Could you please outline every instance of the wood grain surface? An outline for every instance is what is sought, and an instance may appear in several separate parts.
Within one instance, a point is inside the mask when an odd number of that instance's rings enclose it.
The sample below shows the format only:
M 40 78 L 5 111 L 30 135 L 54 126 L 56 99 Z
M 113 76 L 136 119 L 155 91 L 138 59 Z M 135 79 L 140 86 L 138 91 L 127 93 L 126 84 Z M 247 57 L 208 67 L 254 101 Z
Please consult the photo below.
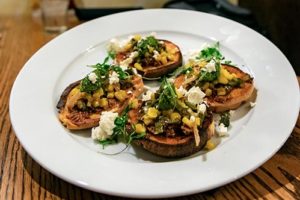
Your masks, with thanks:
M 83 189 L 68 183 L 50 173 L 34 161 L 23 149 L 16 137 L 11 125 L 9 115 L 9 96 L 14 81 L 18 73 L 29 58 L 43 45 L 54 37 L 43 32 L 40 21 L 29 17 L 0 17 L 0 72 L 1 76 L 0 83 L 0 159 L 0 199 L 75 199 L 79 200 L 100 199 L 124 199 L 119 197 L 114 197 L 93 192 Z M 269 160 L 263 165 L 253 172 L 238 180 L 222 187 L 199 194 L 177 198 L 178 199 L 229 199 L 300 199 L 300 120 L 299 118 L 297 124 L 288 140 L 280 150 Z

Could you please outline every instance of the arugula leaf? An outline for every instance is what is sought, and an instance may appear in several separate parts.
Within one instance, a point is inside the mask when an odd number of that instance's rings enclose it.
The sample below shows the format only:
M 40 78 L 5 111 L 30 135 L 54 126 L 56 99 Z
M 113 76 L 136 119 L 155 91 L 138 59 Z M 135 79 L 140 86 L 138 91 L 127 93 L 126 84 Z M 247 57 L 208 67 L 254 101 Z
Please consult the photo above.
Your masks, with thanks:
M 151 36 L 149 36 L 144 39 L 142 39 L 138 42 L 136 47 L 140 57 L 144 57 L 144 56 L 148 50 L 148 46 L 154 48 L 156 50 L 158 50 L 160 46 L 158 41 L 155 37 Z
M 229 127 L 230 125 L 230 114 L 229 111 L 226 112 L 221 113 L 220 117 L 221 115 L 221 118 L 219 122 L 219 126 L 222 122 L 223 123 L 225 127 Z
M 210 61 L 211 59 L 222 60 L 223 58 L 223 57 L 219 50 L 219 47 L 220 45 L 218 41 L 216 44 L 211 47 L 208 47 L 202 50 L 201 51 L 198 57 L 195 58 L 199 59 L 203 59 L 207 61 Z
M 160 94 L 159 93 L 158 104 L 158 108 L 162 110 L 166 110 L 175 108 L 177 103 L 177 96 L 174 85 L 169 82 L 165 76 L 162 81 L 162 83 L 159 90 Z

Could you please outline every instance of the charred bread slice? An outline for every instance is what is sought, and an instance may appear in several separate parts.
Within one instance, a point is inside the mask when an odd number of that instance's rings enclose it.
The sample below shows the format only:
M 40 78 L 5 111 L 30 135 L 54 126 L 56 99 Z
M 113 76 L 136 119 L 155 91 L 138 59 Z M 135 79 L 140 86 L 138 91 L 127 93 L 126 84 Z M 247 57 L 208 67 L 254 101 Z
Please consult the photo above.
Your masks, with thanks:
M 123 80 L 118 83 L 110 84 L 108 80 L 105 80 L 102 84 L 102 86 L 95 90 L 87 92 L 81 91 L 81 88 L 83 80 L 70 84 L 63 92 L 57 105 L 57 109 L 59 110 L 59 119 L 63 125 L 67 128 L 71 130 L 76 130 L 85 129 L 97 126 L 99 122 L 102 111 L 114 111 L 119 113 L 122 112 L 127 105 L 130 100 L 140 95 L 143 91 L 143 82 L 141 77 L 137 75 L 131 75 L 129 79 Z
M 149 36 L 145 38 L 141 38 L 141 36 L 137 35 L 127 42 L 127 48 L 122 49 L 118 51 L 115 49 L 116 58 L 115 56 L 116 63 L 122 66 L 131 66 L 135 68 L 139 74 L 146 78 L 155 78 L 160 77 L 171 72 L 177 68 L 182 65 L 182 55 L 180 50 L 178 46 L 170 41 L 166 40 L 157 39 L 153 36 Z
M 177 95 L 173 84 L 164 79 L 160 88 L 156 93 L 147 92 L 146 94 L 147 98 L 143 96 L 143 102 L 139 108 L 134 110 L 130 110 L 128 114 L 130 124 L 129 129 L 132 127 L 142 127 L 146 134 L 144 138 L 138 140 L 134 140 L 135 144 L 154 154 L 159 156 L 172 158 L 188 156 L 201 150 L 205 146 L 207 142 L 214 134 L 214 124 L 212 115 L 206 104 L 201 101 L 196 105 L 190 105 L 186 104 L 186 97 Z M 204 108 L 199 112 L 198 106 Z M 142 132 L 135 128 L 138 133 Z

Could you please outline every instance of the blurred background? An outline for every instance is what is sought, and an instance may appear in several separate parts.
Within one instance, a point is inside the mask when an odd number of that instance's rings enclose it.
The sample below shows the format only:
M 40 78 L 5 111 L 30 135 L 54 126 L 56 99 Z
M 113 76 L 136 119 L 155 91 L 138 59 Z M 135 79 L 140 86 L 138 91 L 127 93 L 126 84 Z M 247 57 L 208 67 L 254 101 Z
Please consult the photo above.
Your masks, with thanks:
M 154 8 L 175 8 L 201 11 L 218 15 L 237 21 L 257 31 L 269 39 L 284 53 L 291 63 L 298 75 L 300 75 L 300 0 L 213 0 L 188 0 L 184 1 L 174 0 L 173 1 L 167 0 L 70 0 L 69 8 L 78 20 L 84 21 L 109 14 L 128 10 Z M 40 0 L 0 0 L 0 16 L 13 15 L 17 17 L 21 17 L 25 15 L 29 15 L 36 16 L 40 8 Z

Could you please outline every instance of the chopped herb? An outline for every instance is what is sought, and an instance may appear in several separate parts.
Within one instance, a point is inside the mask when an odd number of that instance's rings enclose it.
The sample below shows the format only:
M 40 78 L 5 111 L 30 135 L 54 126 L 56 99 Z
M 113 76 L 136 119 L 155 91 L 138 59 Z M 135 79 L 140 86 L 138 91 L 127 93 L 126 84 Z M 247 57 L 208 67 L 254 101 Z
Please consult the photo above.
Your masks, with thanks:
M 219 50 L 219 42 L 218 42 L 211 47 L 208 47 L 202 50 L 201 51 L 198 57 L 195 58 L 199 59 L 203 59 L 207 61 L 210 61 L 212 59 L 218 60 L 222 60 L 223 58 L 223 57 Z
M 223 123 L 225 127 L 229 127 L 230 125 L 230 114 L 227 110 L 227 112 L 224 112 L 220 114 L 221 120 L 220 118 L 219 125 L 222 123 Z
M 123 80 L 127 79 L 129 75 L 127 74 L 129 73 L 124 72 L 121 67 L 117 66 L 115 66 L 114 65 L 113 70 L 118 73 L 120 79 Z
M 216 69 L 216 71 L 210 72 L 204 71 L 206 70 L 201 70 L 200 74 L 199 75 L 199 81 L 208 82 L 206 81 L 211 82 L 215 80 L 219 77 L 220 73 L 220 65 L 217 61 L 215 67 Z
M 172 109 L 176 107 L 177 100 L 177 96 L 174 85 L 170 83 L 167 79 L 167 78 L 164 77 L 161 85 L 159 91 L 158 106 L 159 109 L 164 110 Z
M 139 57 L 144 57 L 146 53 L 147 52 L 149 51 L 148 47 L 151 47 L 155 49 L 156 50 L 158 50 L 160 46 L 159 42 L 158 41 L 155 37 L 151 36 L 149 36 L 144 39 L 142 39 L 138 42 L 136 47 L 139 54 Z
M 85 78 L 81 80 L 80 86 L 80 90 L 81 92 L 85 92 L 90 93 L 100 88 L 101 87 L 101 83 L 99 77 L 95 83 L 92 83 L 89 79 L 87 75 Z

